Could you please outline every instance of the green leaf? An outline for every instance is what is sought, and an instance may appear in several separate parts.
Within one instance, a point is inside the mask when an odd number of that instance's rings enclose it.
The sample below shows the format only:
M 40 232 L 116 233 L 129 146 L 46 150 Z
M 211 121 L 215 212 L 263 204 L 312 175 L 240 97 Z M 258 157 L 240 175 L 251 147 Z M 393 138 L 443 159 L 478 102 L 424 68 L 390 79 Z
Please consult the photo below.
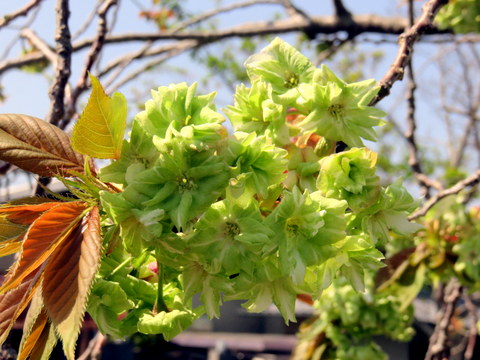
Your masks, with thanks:
M 108 97 L 105 93 L 98 79 L 91 75 L 92 91 L 87 104 L 73 130 L 72 141 L 73 148 L 80 153 L 97 158 L 106 159 L 119 159 L 121 153 L 123 138 L 125 132 L 126 126 L 127 107 L 126 100 L 122 94 L 118 93 L 114 93 L 112 97 Z
M 73 150 L 68 135 L 59 128 L 40 119 L 26 115 L 16 114 L 0 114 L 0 160 L 8 162 L 22 169 L 39 175 L 48 177 L 55 176 L 71 176 L 71 171 L 83 173 L 84 165 L 84 157 Z

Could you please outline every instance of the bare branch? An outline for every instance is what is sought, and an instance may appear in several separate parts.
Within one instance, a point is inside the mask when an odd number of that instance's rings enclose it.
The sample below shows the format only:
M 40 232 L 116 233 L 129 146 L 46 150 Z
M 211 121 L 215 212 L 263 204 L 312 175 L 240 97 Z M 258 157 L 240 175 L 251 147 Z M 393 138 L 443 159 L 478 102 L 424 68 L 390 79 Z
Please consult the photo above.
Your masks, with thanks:
M 467 309 L 470 321 L 470 332 L 464 354 L 464 360 L 470 360 L 473 358 L 473 354 L 478 334 L 477 329 L 478 316 L 476 307 L 474 303 L 471 295 L 465 293 L 464 297 L 466 309 Z
M 299 16 L 305 19 L 310 22 L 311 20 L 309 15 L 299 8 L 292 3 L 291 0 L 280 0 L 280 1 L 285 8 L 288 15 L 292 17 Z
M 109 92 L 116 91 L 114 90 L 118 89 L 136 78 L 140 75 L 156 67 L 162 63 L 175 56 L 181 53 L 193 49 L 199 44 L 193 41 L 189 42 L 183 42 L 184 44 L 183 48 L 176 47 L 172 50 L 161 57 L 151 61 L 146 64 L 122 79 L 116 84 L 110 88 L 109 87 Z
M 404 72 L 409 60 L 410 60 L 414 43 L 418 41 L 421 35 L 431 29 L 434 18 L 441 7 L 448 3 L 448 0 L 429 0 L 423 7 L 423 11 L 422 16 L 399 37 L 399 49 L 396 57 L 389 70 L 379 83 L 380 87 L 380 90 L 376 97 L 371 101 L 370 105 L 374 105 L 389 94 L 391 88 L 396 81 L 403 79 Z
M 172 32 L 123 34 L 107 36 L 105 40 L 106 44 L 128 42 L 136 42 L 170 40 L 197 40 L 204 44 L 210 43 L 224 39 L 236 37 L 246 37 L 293 32 L 304 32 L 312 36 L 319 34 L 332 34 L 345 31 L 354 36 L 364 33 L 371 33 L 395 35 L 402 34 L 408 22 L 400 17 L 385 17 L 373 15 L 354 15 L 352 24 L 345 22 L 333 16 L 325 16 L 311 17 L 309 21 L 301 17 L 290 18 L 274 21 L 247 23 L 227 29 L 215 31 L 187 31 L 179 33 Z M 40 52 L 36 52 L 13 59 L 0 62 L 0 74 L 8 70 L 46 60 L 45 56 Z M 75 52 L 91 46 L 95 39 L 85 39 L 73 45 L 72 50 Z M 430 27 L 424 29 L 424 34 L 444 34 L 449 32 Z
M 345 39 L 336 39 L 333 43 L 329 48 L 325 50 L 320 52 L 317 58 L 314 63 L 316 67 L 317 66 L 318 66 L 326 60 L 328 59 L 336 53 L 345 45 L 349 43 L 354 39 L 349 37 L 348 37 Z
M 124 66 L 124 64 L 132 62 L 133 60 L 142 59 L 155 56 L 161 55 L 176 50 L 177 48 L 181 50 L 181 49 L 198 45 L 198 42 L 194 40 L 185 40 L 180 42 L 166 45 L 160 46 L 153 48 L 145 46 L 136 52 L 130 53 L 119 58 L 107 64 L 103 70 L 99 74 L 100 77 L 106 75 L 119 66 Z
M 416 108 L 415 92 L 417 88 L 412 61 L 411 57 L 407 63 L 408 76 L 407 109 L 407 122 L 408 128 L 404 136 L 406 138 L 409 150 L 409 156 L 408 163 L 414 173 L 416 178 L 423 190 L 424 195 L 428 198 L 430 197 L 430 184 L 431 182 L 422 170 L 418 155 L 418 149 L 415 136 L 416 126 L 415 112 Z M 414 24 L 414 13 L 413 0 L 409 0 L 409 25 L 411 28 Z M 413 50 L 413 44 L 412 46 L 412 52 Z
M 72 36 L 72 40 L 74 40 L 81 36 L 88 28 L 91 25 L 97 14 L 97 12 L 102 4 L 102 0 L 97 0 L 97 1 L 94 7 L 84 22 L 80 27 Z
M 126 55 L 119 59 L 113 62 L 110 69 L 108 68 L 97 71 L 102 75 L 106 74 L 115 68 L 115 72 L 111 75 L 110 75 L 108 79 L 104 81 L 104 87 L 108 88 L 132 62 L 136 59 L 142 58 L 151 47 L 154 42 L 147 41 L 144 46 L 137 51 Z
M 56 43 L 57 63 L 55 76 L 55 80 L 50 89 L 50 94 L 51 104 L 50 111 L 47 117 L 47 121 L 55 125 L 57 125 L 63 118 L 65 110 L 65 89 L 69 79 L 71 71 L 71 59 L 72 47 L 70 39 L 70 33 L 68 24 L 68 20 L 70 13 L 68 0 L 57 0 L 56 13 L 57 13 L 56 22 L 56 33 L 55 37 Z
M 5 45 L 1 56 L 0 57 L 1 59 L 5 59 L 8 55 L 19 39 L 20 39 L 21 35 L 17 33 L 15 37 L 7 44 Z M 31 13 L 28 20 L 22 24 L 21 29 L 25 29 L 31 26 L 31 25 L 35 20 L 39 12 L 40 8 L 40 6 L 36 6 Z
M 32 0 L 31 2 L 27 4 L 22 8 L 10 14 L 7 14 L 3 16 L 4 17 L 0 19 L 0 28 L 7 26 L 8 24 L 17 18 L 21 16 L 25 16 L 28 15 L 29 11 L 36 7 L 40 4 L 42 0 Z
M 87 87 L 88 74 L 93 65 L 98 58 L 104 44 L 106 35 L 108 30 L 106 18 L 109 9 L 113 6 L 117 4 L 117 0 L 105 0 L 98 12 L 99 17 L 97 34 L 88 54 L 87 59 L 79 80 L 71 96 L 67 110 L 62 121 L 59 125 L 61 128 L 65 128 L 69 123 L 75 111 L 76 103 L 80 95 Z
M 425 357 L 425 360 L 441 360 L 449 358 L 449 352 L 450 348 L 448 344 L 448 330 L 457 302 L 462 294 L 462 286 L 458 283 L 456 279 L 452 279 L 446 287 L 443 299 L 443 305 L 439 312 L 439 319 L 435 328 L 434 332 L 430 338 L 429 348 Z
M 50 62 L 55 68 L 57 65 L 57 55 L 53 49 L 44 41 L 32 30 L 30 28 L 26 28 L 21 31 L 21 36 L 29 41 L 33 46 L 44 54 Z
M 56 9 L 56 32 L 55 36 L 56 44 L 56 52 L 57 58 L 56 62 L 55 77 L 49 92 L 50 100 L 50 110 L 47 116 L 46 121 L 57 126 L 63 117 L 65 112 L 65 92 L 71 72 L 71 60 L 72 48 L 68 20 L 70 15 L 69 4 L 68 0 L 57 0 Z M 50 178 L 43 177 L 39 177 L 34 195 L 42 195 L 46 192 L 44 188 L 50 183 Z
M 280 5 L 280 0 L 248 0 L 250 1 L 239 2 L 231 4 L 230 5 L 211 10 L 187 20 L 183 22 L 171 29 L 171 33 L 176 33 L 186 28 L 199 23 L 210 18 L 218 15 L 224 13 L 239 9 L 261 4 L 273 4 Z
M 434 205 L 442 199 L 448 196 L 456 194 L 468 187 L 474 186 L 480 182 L 480 170 L 477 170 L 474 174 L 458 182 L 453 186 L 449 188 L 439 192 L 423 204 L 422 207 L 409 216 L 409 220 L 413 220 L 420 217 L 425 215 Z
M 78 358 L 78 360 L 89 360 L 87 359 L 95 360 L 99 360 L 101 357 L 102 348 L 105 344 L 107 340 L 106 336 L 105 336 L 98 331 L 97 331 L 96 335 L 92 338 L 88 344 L 87 348 Z
M 352 19 L 352 15 L 349 10 L 345 7 L 342 0 L 333 0 L 335 11 L 336 16 L 339 18 L 343 19 L 347 19 L 351 20 Z

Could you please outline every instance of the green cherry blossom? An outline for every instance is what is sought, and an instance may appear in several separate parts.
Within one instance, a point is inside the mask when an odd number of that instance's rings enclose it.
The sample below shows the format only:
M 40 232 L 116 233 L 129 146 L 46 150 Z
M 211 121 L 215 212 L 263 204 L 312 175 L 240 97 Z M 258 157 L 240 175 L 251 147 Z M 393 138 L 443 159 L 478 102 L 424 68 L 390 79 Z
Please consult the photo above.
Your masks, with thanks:
M 376 141 L 376 134 L 372 127 L 383 125 L 384 121 L 380 119 L 385 115 L 384 111 L 368 106 L 369 101 L 373 98 L 378 91 L 375 80 L 370 80 L 349 84 L 338 78 L 323 64 L 321 69 L 317 69 L 311 83 L 302 85 L 299 89 L 301 96 L 297 100 L 296 107 L 307 116 L 298 125 L 305 133 L 313 132 L 331 140 L 342 141 L 350 146 L 363 146 L 362 138 L 371 141 Z
M 308 58 L 303 55 L 296 49 L 279 38 L 275 38 L 272 42 L 259 53 L 249 57 L 245 63 L 247 73 L 252 83 L 261 80 L 270 83 L 275 94 L 280 96 L 285 103 L 291 103 L 298 95 L 297 87 L 301 84 L 311 82 L 315 68 Z

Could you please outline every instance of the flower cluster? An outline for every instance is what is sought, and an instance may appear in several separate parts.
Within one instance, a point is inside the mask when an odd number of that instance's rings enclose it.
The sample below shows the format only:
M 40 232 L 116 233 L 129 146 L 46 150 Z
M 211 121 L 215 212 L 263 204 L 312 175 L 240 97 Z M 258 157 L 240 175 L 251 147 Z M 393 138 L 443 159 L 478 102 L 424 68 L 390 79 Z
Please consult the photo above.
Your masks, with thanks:
M 223 300 L 241 299 L 248 311 L 261 311 L 274 302 L 287 322 L 295 320 L 295 302 L 297 294 L 306 293 L 316 297 L 338 277 L 343 276 L 358 289 L 364 289 L 364 270 L 381 268 L 383 255 L 375 246 L 387 240 L 392 230 L 401 234 L 417 230 L 405 218 L 416 204 L 399 182 L 384 189 L 376 173 L 376 154 L 364 147 L 363 140 L 376 140 L 374 126 L 382 125 L 384 112 L 367 105 L 378 91 L 374 80 L 347 84 L 325 66 L 317 68 L 294 48 L 277 38 L 261 52 L 249 58 L 245 64 L 252 86 L 239 85 L 233 105 L 224 110 L 234 128 L 230 135 L 223 123 L 225 118 L 214 108 L 214 94 L 197 95 L 196 85 L 177 84 L 158 88 L 133 122 L 130 138 L 124 142 L 121 158 L 102 169 L 100 175 L 102 181 L 114 183 L 121 190 L 117 193 L 101 191 L 101 202 L 107 216 L 104 222 L 108 243 L 107 252 L 92 292 L 89 311 L 104 332 L 120 337 L 136 332 L 161 333 L 168 339 L 186 328 L 203 312 L 212 317 L 218 316 Z M 193 309 L 191 300 L 197 293 L 202 305 Z M 345 151 L 335 153 L 340 142 Z
M 342 279 L 335 280 L 314 305 L 316 310 L 315 315 L 300 331 L 298 348 L 300 352 L 306 344 L 320 340 L 315 346 L 315 350 L 311 357 L 299 355 L 302 358 L 356 360 L 365 360 L 374 359 L 385 360 L 389 358 L 375 341 L 374 337 L 383 336 L 398 341 L 409 341 L 415 332 L 411 326 L 413 319 L 413 306 L 409 306 L 406 311 L 401 309 L 401 302 L 395 296 L 384 296 L 373 291 L 373 278 L 369 277 L 367 289 L 364 293 L 360 293 Z

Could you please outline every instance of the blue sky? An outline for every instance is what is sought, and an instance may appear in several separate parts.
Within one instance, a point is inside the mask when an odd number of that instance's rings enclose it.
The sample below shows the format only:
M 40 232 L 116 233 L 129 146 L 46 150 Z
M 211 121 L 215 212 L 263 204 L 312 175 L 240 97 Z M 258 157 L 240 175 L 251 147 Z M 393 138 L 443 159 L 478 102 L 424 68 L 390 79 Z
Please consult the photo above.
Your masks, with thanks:
M 0 77 L 1 84 L 4 88 L 7 99 L 0 107 L 0 112 L 21 112 L 40 117 L 44 117 L 48 111 L 49 104 L 48 93 L 49 80 L 43 75 L 34 75 L 21 71 L 10 71 Z M 119 33 L 138 31 L 156 31 L 155 27 L 139 20 L 138 14 L 139 12 L 138 3 L 148 8 L 152 0 L 122 0 L 122 9 L 118 17 L 114 32 Z M 246 10 L 230 13 L 223 17 L 219 27 L 224 27 L 248 21 L 264 20 L 267 16 L 279 11 L 280 7 L 262 5 Z M 42 3 L 42 8 L 33 26 L 34 30 L 52 46 L 55 27 L 54 12 L 55 0 L 48 0 Z M 380 12 L 384 14 L 398 12 L 402 10 L 394 6 L 394 2 L 385 2 L 382 6 L 378 7 L 378 1 L 357 1 L 352 0 L 344 2 L 352 11 L 360 13 Z M 95 4 L 95 0 L 84 0 L 80 1 L 71 1 L 71 13 L 70 24 L 71 32 L 75 33 Z M 174 65 L 195 70 L 183 80 L 182 75 L 174 74 L 170 77 L 168 72 L 162 73 L 162 78 L 158 80 L 158 85 L 163 85 L 184 80 L 189 82 L 197 80 L 190 75 L 196 75 L 201 69 L 192 63 L 188 55 L 174 59 Z M 332 13 L 331 1 L 305 0 L 294 2 L 310 14 L 327 15 Z M 0 17 L 11 12 L 27 1 L 2 1 L 0 5 Z M 103 56 L 103 61 L 108 62 L 108 60 L 133 49 L 133 45 L 119 45 Z M 74 56 L 73 66 L 72 81 L 76 82 L 86 54 L 86 51 Z M 4 44 L 0 51 L 2 55 L 6 47 L 18 30 L 3 29 L 0 32 L 0 44 Z M 193 13 L 201 12 L 207 1 L 189 1 L 189 7 Z M 22 18 L 14 22 L 17 27 L 25 23 L 26 18 Z M 92 35 L 96 27 L 96 22 L 87 33 Z M 12 49 L 11 54 L 18 54 L 19 47 Z M 120 90 L 125 93 L 131 87 L 127 86 Z M 293 39 L 292 35 L 285 38 Z M 224 1 L 225 4 L 233 1 Z

